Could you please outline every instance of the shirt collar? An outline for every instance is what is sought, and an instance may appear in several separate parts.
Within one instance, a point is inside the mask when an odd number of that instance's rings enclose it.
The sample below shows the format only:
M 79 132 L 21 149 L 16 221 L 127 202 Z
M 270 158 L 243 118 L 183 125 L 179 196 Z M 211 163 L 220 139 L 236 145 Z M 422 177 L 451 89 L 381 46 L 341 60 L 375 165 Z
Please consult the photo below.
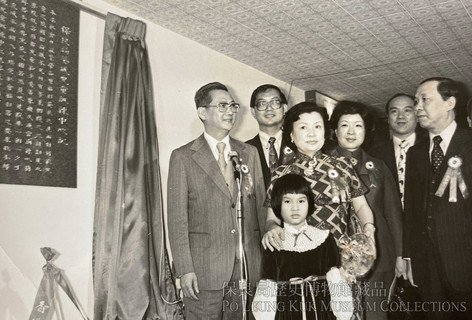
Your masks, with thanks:
M 442 148 L 444 153 L 446 153 L 449 145 L 455 132 L 457 127 L 457 122 L 453 121 L 439 134 L 441 136 L 442 140 L 441 144 L 441 148 Z M 429 134 L 431 150 L 432 150 L 433 143 L 432 140 L 438 134 L 433 134 L 430 132 Z
M 263 147 L 265 148 L 269 148 L 270 144 L 269 143 L 269 139 L 270 137 L 274 137 L 276 139 L 275 143 L 278 147 L 279 146 L 281 145 L 282 135 L 282 130 L 279 130 L 275 135 L 271 136 L 266 133 L 262 131 L 259 132 L 259 136 Z
M 226 146 L 224 152 L 225 158 L 228 159 L 228 155 L 231 151 L 231 147 L 229 141 L 229 134 L 224 137 L 221 141 L 219 141 L 214 138 L 206 132 L 204 132 L 204 137 L 207 142 L 209 145 L 212 152 L 216 159 L 218 159 L 218 154 L 217 143 L 221 142 L 225 143 Z
M 284 224 L 284 229 L 289 233 L 295 235 L 307 230 L 308 225 L 306 220 L 305 220 L 302 227 L 299 229 L 296 228 L 290 225 L 286 224 Z
M 409 148 L 415 144 L 416 137 L 416 133 L 414 132 L 407 137 L 408 138 L 402 139 L 401 139 L 395 136 L 393 136 L 393 142 L 395 146 L 395 147 L 399 147 L 400 143 L 404 140 L 406 140 L 408 143 Z

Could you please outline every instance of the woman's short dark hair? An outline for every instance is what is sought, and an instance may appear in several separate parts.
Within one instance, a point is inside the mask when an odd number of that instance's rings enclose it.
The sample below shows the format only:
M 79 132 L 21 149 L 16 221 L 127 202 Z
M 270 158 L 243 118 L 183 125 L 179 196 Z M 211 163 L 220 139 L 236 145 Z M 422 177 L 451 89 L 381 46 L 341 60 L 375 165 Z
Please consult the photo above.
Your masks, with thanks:
M 276 217 L 282 220 L 281 211 L 283 196 L 287 194 L 302 194 L 306 195 L 308 202 L 308 215 L 311 215 L 314 211 L 315 208 L 314 203 L 314 195 L 309 183 L 303 176 L 296 174 L 291 173 L 280 177 L 274 182 L 272 191 L 271 192 L 271 207 Z
M 325 133 L 325 140 L 329 138 L 330 131 L 328 125 L 328 116 L 327 112 L 325 108 L 319 106 L 312 102 L 302 102 L 295 105 L 288 110 L 285 116 L 282 128 L 283 133 L 282 136 L 284 142 L 287 146 L 293 150 L 297 150 L 297 148 L 291 140 L 290 134 L 292 133 L 293 129 L 293 124 L 300 119 L 300 115 L 307 113 L 308 114 L 315 112 L 321 115 L 323 121 Z
M 359 114 L 363 120 L 366 131 L 367 132 L 371 131 L 373 126 L 373 118 L 371 113 L 368 107 L 364 104 L 359 102 L 351 101 L 344 100 L 339 102 L 334 109 L 330 120 L 331 128 L 336 131 L 340 118 L 344 115 L 350 115 Z

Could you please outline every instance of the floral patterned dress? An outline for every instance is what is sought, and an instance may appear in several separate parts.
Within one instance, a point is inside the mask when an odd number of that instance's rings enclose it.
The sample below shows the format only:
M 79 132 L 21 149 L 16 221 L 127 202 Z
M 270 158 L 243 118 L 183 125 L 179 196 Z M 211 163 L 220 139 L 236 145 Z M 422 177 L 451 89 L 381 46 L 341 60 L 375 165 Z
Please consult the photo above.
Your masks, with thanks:
M 292 158 L 287 163 L 276 168 L 272 174 L 271 182 L 267 191 L 266 206 L 270 207 L 271 194 L 274 182 L 283 175 L 291 173 L 298 174 L 304 176 L 309 183 L 315 196 L 315 212 L 307 218 L 309 224 L 320 229 L 329 229 L 337 241 L 347 231 L 348 213 L 351 199 L 365 194 L 368 190 L 362 183 L 349 160 L 343 157 L 338 157 L 330 156 L 318 151 L 313 158 L 299 152 L 294 152 Z M 333 202 L 333 179 L 328 175 L 336 172 L 338 177 L 342 181 L 347 193 L 347 198 L 339 203 Z

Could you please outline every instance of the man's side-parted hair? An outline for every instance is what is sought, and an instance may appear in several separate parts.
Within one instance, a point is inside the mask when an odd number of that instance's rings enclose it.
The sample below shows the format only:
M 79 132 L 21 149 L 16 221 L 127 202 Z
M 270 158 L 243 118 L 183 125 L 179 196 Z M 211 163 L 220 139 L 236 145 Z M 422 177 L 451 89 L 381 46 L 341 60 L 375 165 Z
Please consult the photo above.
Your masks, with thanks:
M 441 96 L 444 101 L 451 97 L 455 97 L 458 101 L 462 98 L 463 92 L 463 86 L 460 82 L 453 80 L 449 78 L 441 77 L 432 77 L 421 81 L 420 85 L 430 81 L 434 81 L 438 82 L 437 89 L 438 92 Z
M 282 220 L 281 210 L 283 198 L 284 195 L 289 194 L 303 194 L 307 196 L 308 204 L 308 212 L 307 216 L 311 215 L 314 211 L 315 207 L 314 202 L 314 195 L 309 183 L 303 176 L 296 174 L 291 173 L 282 176 L 275 181 L 271 193 L 271 207 L 276 217 Z
M 413 102 L 414 104 L 415 100 L 415 97 L 411 95 L 403 93 L 397 93 L 391 97 L 387 102 L 385 106 L 385 112 L 387 116 L 389 114 L 390 104 L 392 101 L 398 97 L 406 97 L 410 98 Z
M 283 104 L 287 104 L 287 100 L 286 97 L 279 87 L 276 86 L 271 84 L 265 84 L 256 88 L 253 92 L 251 96 L 250 105 L 251 108 L 254 108 L 256 104 L 256 99 L 258 94 L 265 92 L 271 89 L 276 90 L 279 94 L 281 103 Z
M 221 90 L 229 92 L 226 86 L 218 82 L 213 82 L 205 85 L 200 88 L 196 93 L 194 99 L 196 106 L 197 109 L 201 107 L 205 107 L 206 106 L 210 103 L 212 99 L 210 93 L 214 90 Z

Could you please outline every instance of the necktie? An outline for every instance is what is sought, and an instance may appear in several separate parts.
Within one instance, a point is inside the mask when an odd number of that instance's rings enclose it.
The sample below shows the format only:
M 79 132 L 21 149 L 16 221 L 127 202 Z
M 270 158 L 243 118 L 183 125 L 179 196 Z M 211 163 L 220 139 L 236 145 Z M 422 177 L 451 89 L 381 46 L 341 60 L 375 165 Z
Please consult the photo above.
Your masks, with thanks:
M 431 159 L 433 171 L 433 173 L 436 173 L 439 168 L 444 160 L 444 155 L 443 151 L 440 146 L 440 144 L 442 140 L 442 139 L 439 135 L 434 137 L 433 138 L 433 143 L 434 143 L 431 155 Z
M 274 143 L 275 143 L 276 139 L 274 137 L 270 137 L 268 141 L 269 143 L 269 167 L 272 173 L 272 171 L 277 167 L 278 163 L 278 158 Z
M 406 152 L 406 148 L 407 148 L 409 144 L 406 140 L 402 140 L 399 145 L 400 149 L 400 153 L 397 165 L 398 180 L 399 184 L 399 188 L 401 199 L 402 207 L 404 204 L 404 192 L 405 180 Z
M 230 190 L 231 192 L 232 190 L 232 169 L 230 165 L 227 165 L 227 163 L 225 159 L 224 152 L 226 145 L 224 142 L 218 142 L 217 144 L 218 156 L 218 164 L 223 175 L 226 183 Z

